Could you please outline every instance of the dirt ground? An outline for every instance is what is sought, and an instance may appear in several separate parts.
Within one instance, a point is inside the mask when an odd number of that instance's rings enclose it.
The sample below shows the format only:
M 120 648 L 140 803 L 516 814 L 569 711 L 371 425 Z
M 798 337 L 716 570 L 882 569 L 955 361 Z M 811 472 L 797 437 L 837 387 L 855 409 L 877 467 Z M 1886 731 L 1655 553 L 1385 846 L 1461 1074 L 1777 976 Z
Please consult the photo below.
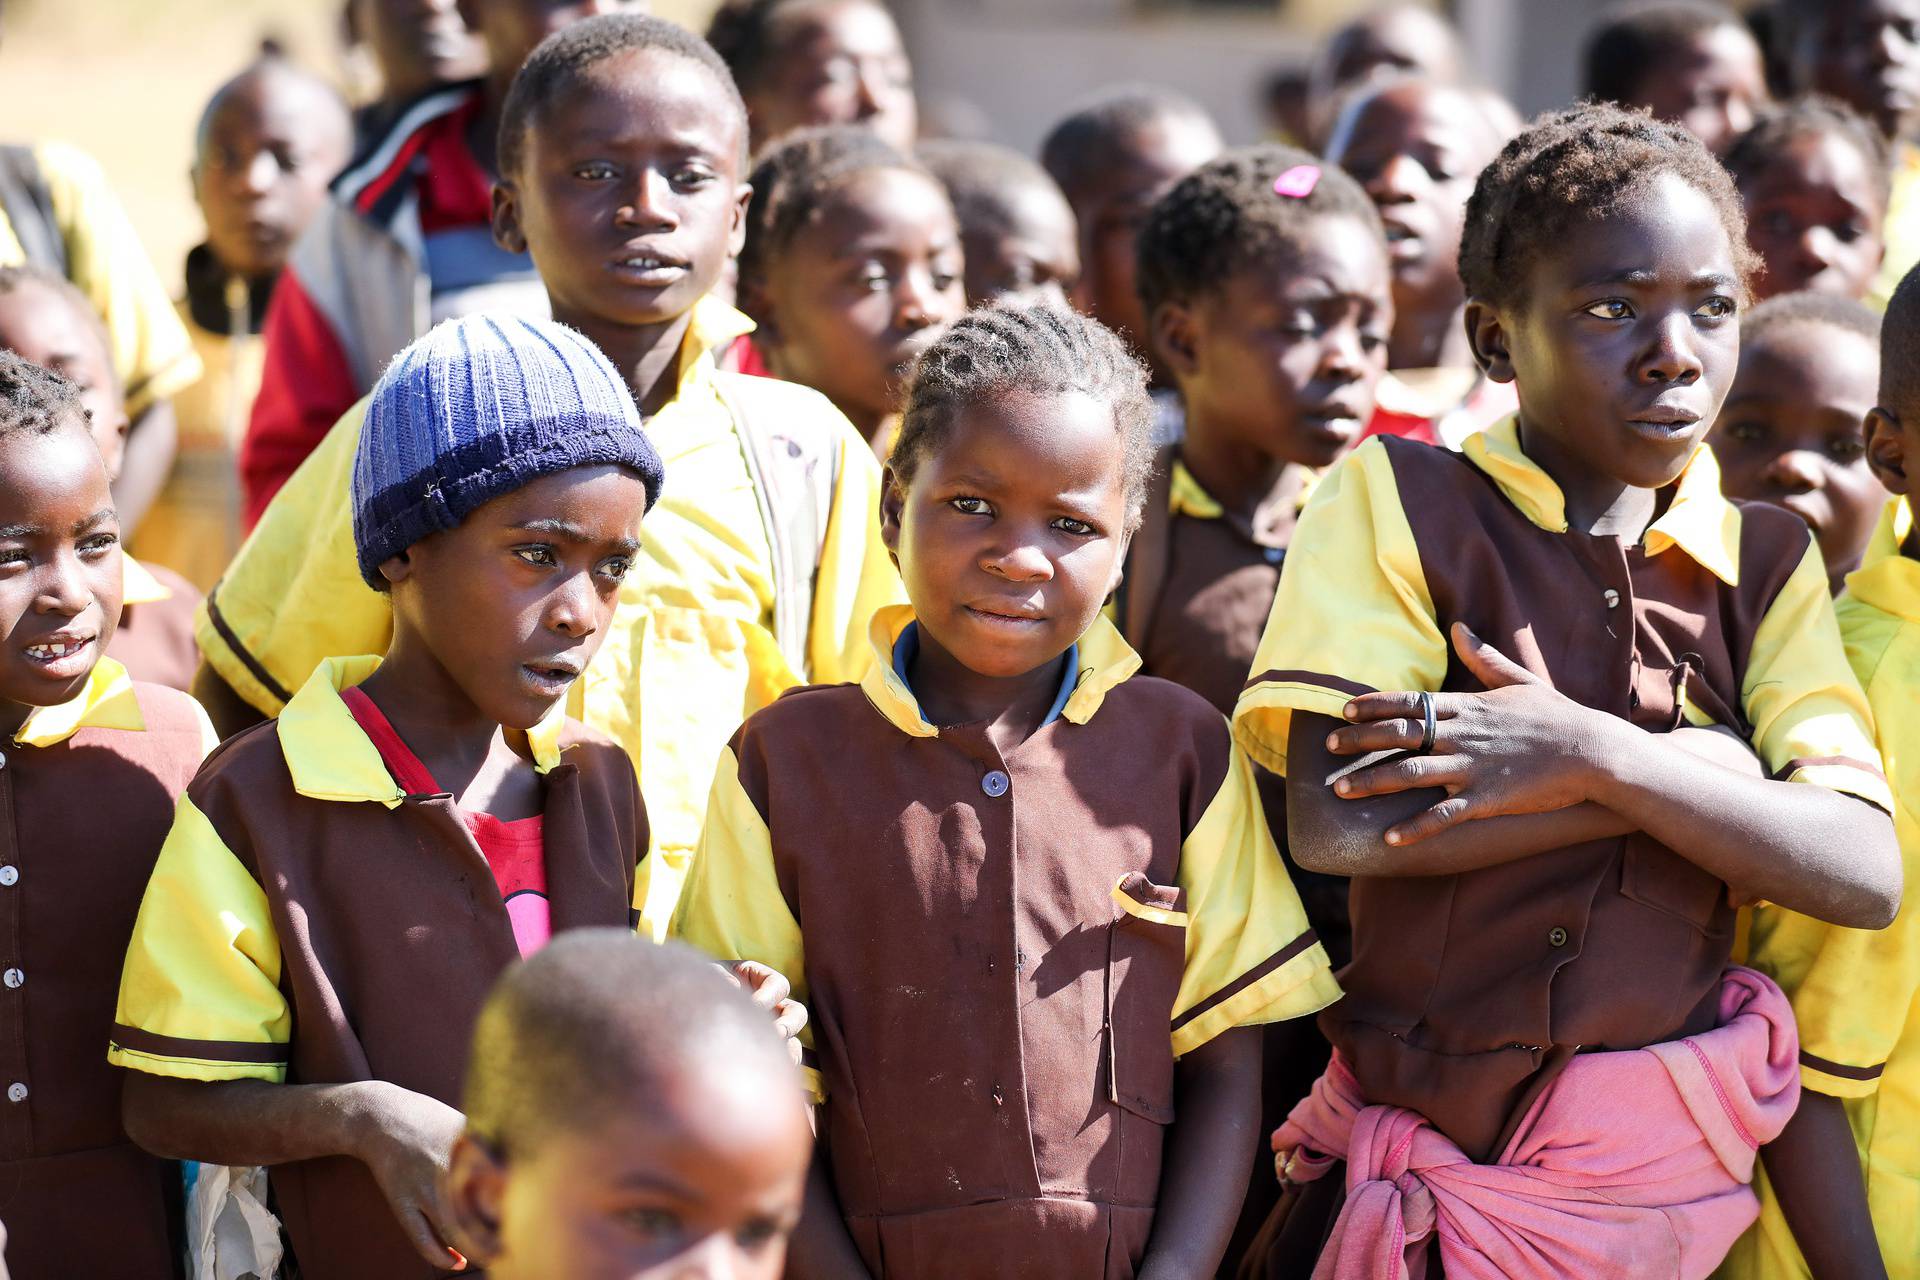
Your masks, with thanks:
M 202 231 L 188 183 L 193 129 L 210 92 L 252 58 L 264 35 L 276 37 L 294 57 L 349 89 L 365 75 L 349 59 L 338 29 L 341 0 L 6 0 L 0 35 L 0 141 L 29 141 L 56 137 L 91 152 L 106 168 L 166 282 L 177 286 L 184 255 Z M 713 0 L 656 0 L 653 11 L 700 28 L 713 6 Z

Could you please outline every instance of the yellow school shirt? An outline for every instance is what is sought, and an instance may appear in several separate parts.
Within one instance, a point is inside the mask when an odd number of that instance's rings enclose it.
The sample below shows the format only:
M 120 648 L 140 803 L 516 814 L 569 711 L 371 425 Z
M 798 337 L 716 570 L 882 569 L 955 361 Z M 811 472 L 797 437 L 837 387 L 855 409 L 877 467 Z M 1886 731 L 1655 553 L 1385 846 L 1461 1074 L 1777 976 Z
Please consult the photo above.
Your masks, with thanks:
M 740 720 L 806 677 L 823 683 L 859 679 L 869 660 L 864 628 L 877 607 L 900 600 L 903 590 L 878 533 L 879 468 L 865 440 L 823 397 L 791 386 L 793 414 L 831 415 L 842 455 L 814 590 L 808 673 L 794 672 L 774 639 L 771 553 L 739 436 L 718 386 L 714 355 L 752 327 L 743 315 L 710 297 L 697 303 L 682 352 L 676 396 L 645 424 L 668 476 L 660 501 L 644 520 L 641 550 L 624 582 L 608 638 L 574 693 L 576 714 L 630 751 L 641 779 L 653 839 L 636 895 L 646 929 L 662 934 L 700 830 L 714 768 Z M 329 656 L 384 652 L 391 635 L 389 603 L 359 578 L 348 491 L 364 401 L 338 423 L 271 504 L 198 618 L 197 637 L 206 660 L 249 704 L 275 715 L 305 674 Z
M 201 363 L 133 227 L 97 162 L 72 146 L 49 142 L 32 148 L 67 250 L 67 276 L 92 302 L 105 321 L 114 369 L 122 382 L 128 414 L 136 418 L 155 401 L 170 398 L 200 377 Z M 24 251 L 5 212 L 0 210 L 0 265 L 19 265 L 25 261 Z
M 1752 913 L 1749 963 L 1773 976 L 1792 997 L 1800 1030 L 1802 1087 L 1843 1099 L 1863 1161 L 1868 1202 L 1889 1274 L 1894 1280 L 1920 1280 L 1920 810 L 1920 563 L 1902 554 L 1900 547 L 1912 530 L 1912 514 L 1904 498 L 1889 503 L 1862 563 L 1835 604 L 1848 654 L 1873 710 L 1881 753 L 1896 802 L 1895 821 L 1905 867 L 1903 906 L 1892 926 L 1880 932 L 1838 928 L 1767 906 Z M 1719 1274 L 1731 1280 L 1769 1280 L 1810 1275 L 1769 1185 L 1760 1177 L 1761 1218 L 1736 1247 Z

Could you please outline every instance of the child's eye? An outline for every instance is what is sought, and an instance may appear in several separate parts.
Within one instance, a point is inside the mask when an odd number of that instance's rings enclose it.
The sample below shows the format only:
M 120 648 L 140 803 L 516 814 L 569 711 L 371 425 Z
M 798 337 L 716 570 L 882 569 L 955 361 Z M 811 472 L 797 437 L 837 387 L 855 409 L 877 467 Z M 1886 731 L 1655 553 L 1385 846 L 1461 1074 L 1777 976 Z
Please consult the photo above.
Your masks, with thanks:
M 943 271 L 936 271 L 932 278 L 934 287 L 937 292 L 944 292 L 954 287 L 958 282 L 958 275 Z
M 625 1224 L 639 1234 L 649 1237 L 659 1237 L 673 1235 L 680 1230 L 681 1224 L 677 1216 L 666 1210 L 646 1208 L 628 1210 L 620 1215 Z
M 986 500 L 974 497 L 960 497 L 951 500 L 951 504 L 957 511 L 967 515 L 991 515 L 990 505 Z
M 526 564 L 543 567 L 550 567 L 558 563 L 552 547 L 543 545 L 515 547 L 512 553 Z
M 100 533 L 88 538 L 79 547 L 80 554 L 87 559 L 96 559 L 113 549 L 120 542 L 116 533 Z
M 574 176 L 583 180 L 592 181 L 610 180 L 615 174 L 612 166 L 603 162 L 590 162 L 576 167 L 574 171 Z
M 1764 439 L 1767 433 L 1764 427 L 1759 423 L 1747 421 L 1736 421 L 1729 424 L 1722 430 L 1728 439 L 1742 443 L 1755 443 Z
M 30 563 L 31 555 L 27 550 L 20 548 L 0 549 L 0 569 L 16 565 Z
M 696 189 L 710 182 L 714 175 L 702 168 L 687 168 L 674 173 L 673 180 L 675 185 L 684 189 Z
M 1704 318 L 1715 319 L 1724 319 L 1732 316 L 1736 310 L 1734 301 L 1721 295 L 1708 299 L 1697 308 L 1695 314 Z
M 1094 527 L 1084 521 L 1069 517 L 1059 517 L 1053 521 L 1053 526 L 1078 537 L 1086 537 L 1095 535 L 1097 531 Z
M 599 571 L 605 576 L 616 582 L 622 581 L 630 570 L 632 563 L 631 559 L 624 557 L 617 557 L 604 562 Z
M 1846 437 L 1837 437 L 1829 442 L 1829 455 L 1843 464 L 1850 464 L 1863 458 L 1865 453 L 1864 441 L 1858 438 Z
M 742 1248 L 751 1252 L 763 1249 L 777 1241 L 784 1233 L 784 1229 L 776 1221 L 762 1220 L 747 1224 L 736 1235 L 736 1241 Z
M 1591 305 L 1585 309 L 1586 313 L 1600 319 L 1615 320 L 1628 319 L 1632 317 L 1632 309 L 1625 301 L 1617 299 L 1609 299 Z

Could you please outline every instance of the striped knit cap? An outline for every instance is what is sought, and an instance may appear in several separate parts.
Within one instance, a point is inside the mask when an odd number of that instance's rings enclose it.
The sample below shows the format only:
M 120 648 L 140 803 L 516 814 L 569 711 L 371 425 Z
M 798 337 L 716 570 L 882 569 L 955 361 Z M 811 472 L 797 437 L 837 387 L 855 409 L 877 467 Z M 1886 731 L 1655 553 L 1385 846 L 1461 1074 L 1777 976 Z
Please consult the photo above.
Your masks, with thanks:
M 446 320 L 397 355 L 371 393 L 354 464 L 351 491 L 359 569 L 370 586 L 385 589 L 378 566 L 436 532 L 453 529 L 483 504 L 549 474 L 584 466 L 619 464 L 638 474 L 645 486 L 649 510 L 658 501 L 664 466 L 645 434 L 632 395 L 618 372 L 588 338 L 561 324 L 496 314 Z

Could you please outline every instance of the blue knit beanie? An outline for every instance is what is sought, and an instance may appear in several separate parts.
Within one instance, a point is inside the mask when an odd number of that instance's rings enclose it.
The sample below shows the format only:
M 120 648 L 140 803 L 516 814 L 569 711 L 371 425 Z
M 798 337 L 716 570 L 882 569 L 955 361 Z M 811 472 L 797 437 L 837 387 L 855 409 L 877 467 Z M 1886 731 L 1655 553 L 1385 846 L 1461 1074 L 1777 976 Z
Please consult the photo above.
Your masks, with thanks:
M 635 472 L 644 483 L 649 510 L 659 500 L 664 467 L 645 433 L 631 393 L 616 369 L 586 337 L 563 325 L 502 315 L 474 315 L 442 323 L 396 356 L 372 392 L 360 436 L 351 485 L 358 565 L 369 586 L 385 588 L 379 566 L 434 533 L 455 528 L 480 506 L 546 475 L 583 466 L 615 464 Z

